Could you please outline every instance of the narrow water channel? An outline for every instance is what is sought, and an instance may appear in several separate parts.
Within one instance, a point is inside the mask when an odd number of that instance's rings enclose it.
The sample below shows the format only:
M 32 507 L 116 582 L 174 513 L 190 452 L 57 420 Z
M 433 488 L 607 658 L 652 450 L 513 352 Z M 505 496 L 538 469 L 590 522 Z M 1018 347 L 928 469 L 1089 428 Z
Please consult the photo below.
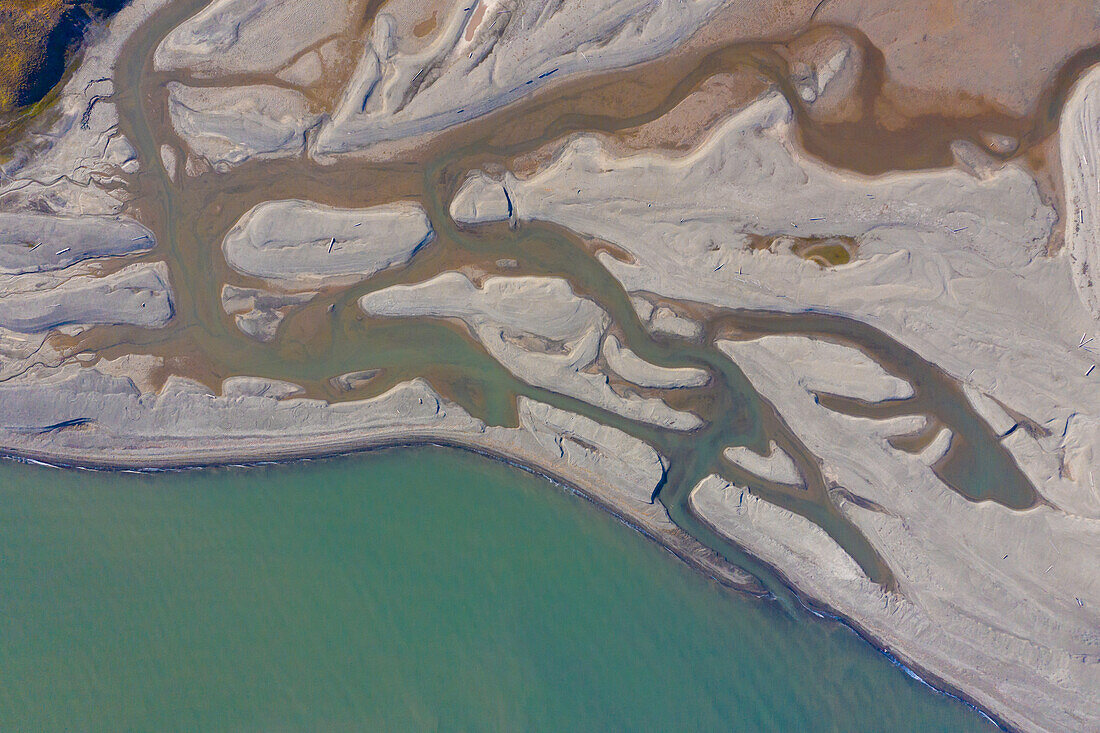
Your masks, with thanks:
M 658 496 L 675 522 L 702 543 L 761 577 L 778 595 L 784 592 L 770 573 L 697 521 L 686 507 L 691 487 L 711 472 L 742 482 L 762 497 L 811 519 L 836 539 L 874 581 L 891 586 L 894 579 L 873 548 L 836 508 L 816 459 L 711 341 L 725 328 L 758 333 L 794 332 L 844 341 L 865 350 L 914 386 L 917 394 L 904 408 L 947 424 L 969 449 L 942 470 L 952 487 L 972 500 L 995 500 L 1017 509 L 1033 505 L 1038 497 L 1005 450 L 969 406 L 955 382 L 912 352 L 864 323 L 822 314 L 711 312 L 705 344 L 651 336 L 637 318 L 627 294 L 594 257 L 590 246 L 568 231 L 542 224 L 524 224 L 513 230 L 502 224 L 464 230 L 448 218 L 449 198 L 467 171 L 488 165 L 509 166 L 519 156 L 572 132 L 595 129 L 611 133 L 659 116 L 714 72 L 743 65 L 779 81 L 777 55 L 762 44 L 742 44 L 704 56 L 670 87 L 666 76 L 653 85 L 651 106 L 627 117 L 613 109 L 602 115 L 576 115 L 561 106 L 556 95 L 583 95 L 592 81 L 535 94 L 505 110 L 445 133 L 423 148 L 386 163 L 343 162 L 322 167 L 306 159 L 249 162 L 228 172 L 170 179 L 158 161 L 162 143 L 182 147 L 166 118 L 166 75 L 152 70 L 152 54 L 165 34 L 204 5 L 204 0 L 181 0 L 158 11 L 127 41 L 118 64 L 114 87 L 123 132 L 139 151 L 143 169 L 129 180 L 135 213 L 157 233 L 158 247 L 145 257 L 168 262 L 177 313 L 167 328 L 156 330 L 121 327 L 98 327 L 65 345 L 74 353 L 91 350 L 106 358 L 126 353 L 152 353 L 166 358 L 161 377 L 177 372 L 217 387 L 229 375 L 254 375 L 297 382 L 309 395 L 335 401 L 377 395 L 399 382 L 420 375 L 473 414 L 493 424 L 515 424 L 515 397 L 522 395 L 597 419 L 645 440 L 670 460 L 670 470 Z M 489 274 L 558 276 L 606 309 L 627 346 L 650 362 L 666 366 L 702 366 L 712 374 L 706 388 L 678 391 L 675 406 L 695 412 L 707 422 L 704 427 L 687 435 L 633 422 L 591 405 L 522 383 L 453 324 L 427 320 L 372 320 L 360 313 L 355 303 L 363 293 L 398 283 L 418 282 L 461 266 Z M 303 198 L 334 206 L 366 206 L 413 198 L 425 205 L 437 235 L 408 266 L 384 272 L 355 287 L 327 291 L 286 318 L 274 343 L 260 344 L 241 333 L 219 304 L 222 285 L 262 286 L 230 270 L 221 255 L 221 239 L 239 217 L 258 202 L 283 198 Z M 804 491 L 753 480 L 722 461 L 721 450 L 732 445 L 764 446 L 772 439 L 794 457 L 808 484 Z M 338 374 L 368 369 L 381 371 L 366 386 L 349 393 L 338 393 L 329 380 Z

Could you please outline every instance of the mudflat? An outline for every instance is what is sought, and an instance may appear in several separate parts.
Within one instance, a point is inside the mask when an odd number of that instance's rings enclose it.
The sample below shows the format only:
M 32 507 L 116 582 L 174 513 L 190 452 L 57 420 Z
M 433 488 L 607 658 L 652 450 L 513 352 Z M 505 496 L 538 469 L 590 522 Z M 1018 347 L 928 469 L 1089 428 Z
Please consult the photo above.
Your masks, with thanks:
M 1098 79 L 1096 41 L 1085 30 L 1096 9 L 1071 3 L 1042 25 L 1029 2 L 993 19 L 979 2 L 954 1 L 935 11 L 905 5 L 649 0 L 391 3 L 287 0 L 136 0 L 89 34 L 84 54 L 46 111 L 11 131 L 0 179 L 0 447 L 7 454 L 67 465 L 169 467 L 310 456 L 388 445 L 438 442 L 488 453 L 558 478 L 627 520 L 693 566 L 736 587 L 759 593 L 761 585 L 732 559 L 754 557 L 758 574 L 782 579 L 810 604 L 839 617 L 923 676 L 1017 730 L 1090 730 L 1100 725 L 1100 373 Z M 959 38 L 979 19 L 989 31 L 964 59 Z

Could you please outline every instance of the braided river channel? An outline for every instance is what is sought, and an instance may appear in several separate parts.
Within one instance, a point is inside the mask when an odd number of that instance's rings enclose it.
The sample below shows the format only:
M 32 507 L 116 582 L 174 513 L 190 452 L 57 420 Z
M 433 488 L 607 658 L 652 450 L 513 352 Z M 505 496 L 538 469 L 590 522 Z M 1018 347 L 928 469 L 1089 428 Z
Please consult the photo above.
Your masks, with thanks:
M 141 171 L 127 177 L 133 213 L 158 236 L 148 259 L 168 262 L 176 313 L 167 328 L 96 327 L 58 346 L 106 359 L 134 352 L 164 357 L 163 374 L 182 374 L 217 388 L 226 377 L 247 375 L 294 381 L 310 396 L 332 401 L 368 398 L 416 376 L 490 425 L 515 425 L 520 394 L 594 419 L 643 439 L 669 460 L 669 471 L 656 496 L 676 524 L 707 548 L 759 578 L 766 600 L 735 592 L 701 575 L 624 523 L 545 477 L 456 449 L 419 446 L 287 464 L 138 474 L 66 471 L 10 462 L 0 464 L 0 730 L 349 729 L 976 730 L 994 727 L 979 712 L 919 681 L 843 625 L 808 612 L 778 577 L 696 520 L 686 506 L 689 491 L 702 477 L 715 472 L 820 525 L 880 584 L 893 584 L 889 568 L 835 507 L 815 459 L 731 361 L 712 346 L 716 336 L 798 333 L 854 345 L 912 384 L 914 397 L 874 406 L 877 415 L 924 414 L 958 438 L 936 471 L 955 492 L 1019 509 L 1034 505 L 1038 495 L 948 375 L 866 324 L 831 315 L 704 310 L 695 313 L 707 326 L 700 344 L 652 335 L 640 321 L 627 294 L 594 257 L 598 245 L 546 224 L 457 227 L 446 211 L 466 171 L 503 166 L 573 131 L 618 131 L 660 116 L 709 74 L 750 65 L 767 79 L 777 61 L 749 43 L 672 66 L 674 81 L 628 70 L 553 87 L 382 162 L 350 161 L 321 166 L 306 158 L 246 163 L 227 172 L 170 178 L 159 162 L 162 144 L 181 145 L 166 117 L 166 75 L 153 70 L 152 53 L 167 32 L 205 3 L 180 0 L 153 14 L 123 47 L 114 82 L 121 130 L 139 152 Z M 368 319 L 355 305 L 366 292 L 460 268 L 477 274 L 560 276 L 610 314 L 621 341 L 654 365 L 704 367 L 713 377 L 708 385 L 663 398 L 704 418 L 705 426 L 687 435 L 642 424 L 524 382 L 506 370 L 458 326 L 433 319 Z M 436 237 L 409 263 L 348 288 L 331 288 L 287 316 L 273 342 L 260 344 L 241 333 L 219 304 L 222 284 L 260 285 L 228 268 L 220 241 L 240 216 L 261 201 L 290 198 L 348 208 L 417 199 L 427 209 Z M 792 456 L 808 484 L 803 490 L 762 482 L 721 459 L 726 446 L 766 447 L 771 439 Z M 591 101 L 617 84 L 642 85 L 629 111 Z M 364 369 L 379 374 L 350 392 L 334 389 L 331 377 Z M 870 406 L 838 402 L 834 407 L 858 415 Z

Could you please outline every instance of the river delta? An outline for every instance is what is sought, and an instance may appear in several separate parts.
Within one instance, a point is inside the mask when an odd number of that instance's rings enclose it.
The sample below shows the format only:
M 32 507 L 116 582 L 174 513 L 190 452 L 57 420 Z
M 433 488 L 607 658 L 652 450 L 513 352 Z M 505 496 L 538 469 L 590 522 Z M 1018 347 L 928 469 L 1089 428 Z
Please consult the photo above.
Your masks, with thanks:
M 610 0 L 600 3 L 419 3 L 137 0 L 92 34 L 82 60 L 35 128 L 8 137 L 0 193 L 0 440 L 6 455 L 74 468 L 165 469 L 303 458 L 391 446 L 450 445 L 515 463 L 570 487 L 724 586 L 834 615 L 932 683 L 1013 729 L 1086 730 L 1098 719 L 1100 492 L 1093 469 L 1100 442 L 1100 395 L 1095 368 L 1098 175 L 1092 39 L 1074 35 L 1021 42 L 1019 54 L 1060 69 L 1042 78 L 1018 68 L 1007 80 L 959 75 L 955 102 L 931 111 L 944 70 L 925 57 L 923 91 L 896 66 L 908 51 L 878 44 L 880 17 L 822 18 L 840 7 L 771 4 L 759 19 L 735 3 Z

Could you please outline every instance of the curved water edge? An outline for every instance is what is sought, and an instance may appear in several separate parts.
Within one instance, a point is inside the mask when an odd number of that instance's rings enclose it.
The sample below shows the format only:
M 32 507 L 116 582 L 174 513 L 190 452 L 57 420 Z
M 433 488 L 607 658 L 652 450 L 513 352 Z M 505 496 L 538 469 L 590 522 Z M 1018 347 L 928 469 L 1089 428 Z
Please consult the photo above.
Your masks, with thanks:
M 249 460 L 238 460 L 228 457 L 182 465 L 163 465 L 109 464 L 105 462 L 79 461 L 51 461 L 48 456 L 21 455 L 5 452 L 0 458 L 56 469 L 135 473 L 166 473 L 196 471 L 217 467 L 243 468 L 325 460 L 376 451 L 437 447 L 462 451 L 504 464 L 542 478 L 562 490 L 579 497 L 644 537 L 660 546 L 686 566 L 728 589 L 772 602 L 787 613 L 799 608 L 819 618 L 828 618 L 840 623 L 876 649 L 894 664 L 937 693 L 961 701 L 1004 731 L 1012 729 L 961 691 L 920 667 L 918 663 L 902 658 L 851 619 L 805 594 L 778 569 L 754 557 L 756 577 L 744 578 L 742 569 L 718 555 L 718 564 L 706 564 L 700 561 L 696 551 L 711 549 L 702 544 L 677 546 L 667 537 L 647 530 L 617 507 L 556 472 L 470 443 L 466 444 L 456 440 L 427 440 L 421 441 L 385 441 L 353 448 Z M 735 548 L 745 557 L 752 557 L 746 550 L 726 538 L 726 543 Z M 755 584 L 757 577 L 767 582 L 763 587 Z M 696 539 L 685 533 L 688 542 Z M 717 529 L 710 527 L 711 532 L 718 536 Z M 706 521 L 696 518 L 704 526 Z
M 675 546 L 667 537 L 648 531 L 637 522 L 623 515 L 617 508 L 556 473 L 474 445 L 464 445 L 457 441 L 425 441 L 421 442 L 383 443 L 341 452 L 319 455 L 236 462 L 228 460 L 184 466 L 162 467 L 109 466 L 102 464 L 50 462 L 27 456 L 1 455 L 0 460 L 37 466 L 53 470 L 74 470 L 101 473 L 155 474 L 200 473 L 216 468 L 248 470 L 263 467 L 278 467 L 296 464 L 321 463 L 372 453 L 382 455 L 394 451 L 415 456 L 418 450 L 436 448 L 477 456 L 545 480 L 562 492 L 577 497 L 663 549 L 694 573 L 739 596 L 751 595 L 783 615 L 796 619 L 802 613 L 817 619 L 838 623 L 877 651 L 893 665 L 934 693 L 960 702 L 1002 730 L 1013 730 L 968 698 L 964 692 L 956 689 L 884 646 L 852 620 L 802 594 L 782 573 L 762 563 L 773 574 L 770 580 L 778 581 L 779 585 L 769 585 L 766 590 L 714 571 L 738 567 L 724 563 L 719 568 L 699 562 L 699 556 L 688 548 Z
M 436 447 L 458 450 L 498 462 L 537 476 L 580 497 L 661 546 L 684 563 L 726 587 L 759 597 L 774 596 L 758 579 L 698 542 L 690 534 L 663 532 L 647 526 L 643 518 L 628 511 L 624 505 L 614 503 L 594 489 L 549 467 L 535 463 L 518 454 L 510 454 L 502 449 L 492 449 L 479 444 L 475 440 L 465 441 L 456 437 L 400 438 L 384 437 L 376 440 L 355 441 L 353 445 L 331 445 L 320 448 L 292 448 L 282 451 L 263 450 L 264 458 L 238 455 L 213 455 L 198 461 L 174 464 L 160 460 L 143 463 L 119 463 L 77 457 L 71 460 L 58 460 L 56 456 L 6 450 L 0 453 L 0 458 L 58 469 L 129 473 L 168 473 L 216 468 L 243 468 L 322 460 L 384 450 Z

